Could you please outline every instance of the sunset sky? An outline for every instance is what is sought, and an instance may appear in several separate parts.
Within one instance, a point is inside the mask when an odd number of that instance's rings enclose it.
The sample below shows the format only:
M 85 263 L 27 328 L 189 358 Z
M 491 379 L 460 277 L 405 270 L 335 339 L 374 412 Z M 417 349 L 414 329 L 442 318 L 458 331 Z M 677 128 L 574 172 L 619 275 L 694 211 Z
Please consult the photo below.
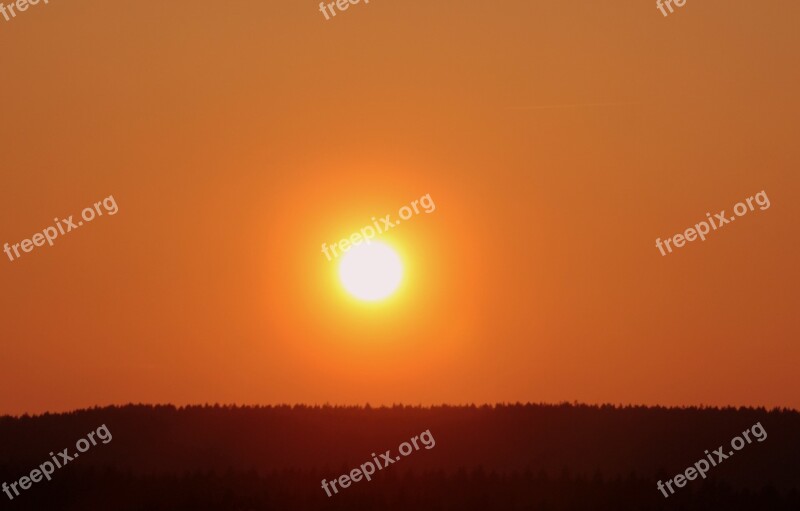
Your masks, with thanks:
M 97 219 L 12 262 L 0 252 L 0 414 L 41 413 L 128 402 L 167 403 L 450 404 L 519 401 L 800 407 L 800 304 L 799 293 L 800 145 L 797 138 L 800 43 L 796 23 L 800 4 L 787 0 L 760 3 L 693 0 L 666 18 L 649 2 L 530 1 L 446 2 L 371 0 L 326 21 L 313 1 L 102 2 L 98 0 L 50 0 L 0 25 L 0 72 L 4 91 L 0 116 L 0 243 L 17 243 L 112 194 L 119 213 Z M 395 247 L 405 265 L 400 292 L 381 303 L 362 303 L 344 293 L 333 263 L 320 250 L 428 193 L 437 210 L 417 215 L 380 238 Z M 772 203 L 663 258 L 655 246 L 655 238 L 667 238 L 763 190 Z

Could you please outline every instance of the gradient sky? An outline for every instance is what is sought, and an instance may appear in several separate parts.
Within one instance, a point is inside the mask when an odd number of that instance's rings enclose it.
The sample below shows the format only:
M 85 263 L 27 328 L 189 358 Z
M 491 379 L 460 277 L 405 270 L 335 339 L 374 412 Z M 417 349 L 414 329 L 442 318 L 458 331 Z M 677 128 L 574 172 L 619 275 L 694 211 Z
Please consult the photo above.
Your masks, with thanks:
M 314 1 L 102 2 L 98 0 L 50 1 L 0 25 L 3 98 L 0 114 L 0 243 L 17 243 L 110 194 L 117 200 L 119 214 L 103 217 L 13 262 L 0 258 L 0 413 L 35 413 L 128 402 L 422 404 L 515 401 L 571 401 L 679 405 L 758 405 L 799 407 L 798 233 L 800 76 L 799 3 L 785 0 L 761 3 L 692 0 L 665 19 L 651 2 L 511 1 L 497 3 L 372 0 L 325 22 Z M 429 192 L 438 207 L 386 233 L 407 264 L 402 292 L 382 305 L 362 305 L 345 296 L 320 249 Z M 764 189 L 772 204 L 664 258 L 653 245 Z

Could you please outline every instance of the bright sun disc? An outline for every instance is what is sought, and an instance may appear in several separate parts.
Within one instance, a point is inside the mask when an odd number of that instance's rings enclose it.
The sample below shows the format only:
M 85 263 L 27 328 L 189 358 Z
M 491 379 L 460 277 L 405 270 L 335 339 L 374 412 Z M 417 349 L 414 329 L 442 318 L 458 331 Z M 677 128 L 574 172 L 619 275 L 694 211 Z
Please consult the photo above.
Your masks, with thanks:
M 394 250 L 384 243 L 375 242 L 368 244 L 360 244 L 353 247 L 343 255 L 339 268 L 339 274 L 343 285 L 349 293 L 359 299 L 369 301 L 375 301 L 383 299 L 392 294 L 398 287 L 402 278 L 402 265 L 399 257 Z

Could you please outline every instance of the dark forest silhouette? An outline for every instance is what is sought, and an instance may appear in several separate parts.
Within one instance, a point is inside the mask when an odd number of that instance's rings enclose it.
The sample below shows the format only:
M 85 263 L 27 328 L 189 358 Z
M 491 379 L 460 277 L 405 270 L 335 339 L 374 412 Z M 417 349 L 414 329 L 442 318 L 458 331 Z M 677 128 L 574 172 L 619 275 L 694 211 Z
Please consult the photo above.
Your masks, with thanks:
M 49 451 L 75 450 L 75 442 L 104 423 L 113 435 L 111 443 L 99 444 L 53 475 L 53 481 L 38 483 L 11 502 L 0 493 L 0 509 L 73 510 L 317 510 L 581 510 L 672 509 L 797 511 L 800 507 L 800 413 L 791 410 L 635 407 L 518 404 L 490 406 L 391 407 L 387 408 L 280 406 L 275 407 L 169 406 L 128 406 L 91 409 L 65 414 L 0 418 L 0 482 L 14 482 L 48 459 Z M 729 447 L 731 439 L 760 421 L 769 436 L 762 442 L 753 442 L 708 473 L 708 479 L 692 481 L 666 500 L 656 488 L 656 481 L 670 479 L 722 444 Z M 319 485 L 323 477 L 329 481 L 371 459 L 371 453 L 396 452 L 399 444 L 429 429 L 436 442 L 435 448 L 419 450 L 376 474 L 371 482 L 362 481 L 329 498 Z

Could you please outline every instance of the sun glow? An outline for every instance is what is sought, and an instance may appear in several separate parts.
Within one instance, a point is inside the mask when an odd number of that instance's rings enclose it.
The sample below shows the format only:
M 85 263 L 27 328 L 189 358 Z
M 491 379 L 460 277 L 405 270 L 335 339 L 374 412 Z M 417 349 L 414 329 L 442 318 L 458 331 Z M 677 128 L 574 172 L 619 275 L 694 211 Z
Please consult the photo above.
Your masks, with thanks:
M 384 299 L 394 293 L 399 286 L 402 279 L 403 271 L 400 259 L 396 252 L 386 244 L 379 242 L 372 242 L 368 244 L 361 244 L 353 247 L 343 256 L 339 268 L 339 276 L 346 291 L 358 299 L 366 301 L 376 301 Z

